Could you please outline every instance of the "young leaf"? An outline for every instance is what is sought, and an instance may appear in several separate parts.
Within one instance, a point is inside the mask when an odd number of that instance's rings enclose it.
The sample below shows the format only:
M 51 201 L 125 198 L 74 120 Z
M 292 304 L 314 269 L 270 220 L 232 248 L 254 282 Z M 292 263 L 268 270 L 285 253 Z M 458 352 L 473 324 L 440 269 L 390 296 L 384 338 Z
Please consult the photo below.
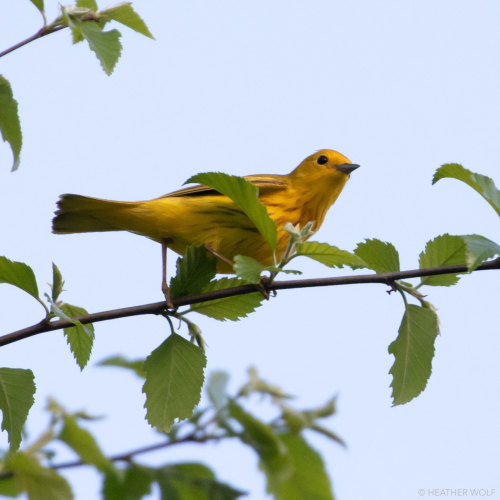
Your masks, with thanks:
M 33 457 L 25 453 L 19 452 L 9 457 L 7 461 L 6 469 L 14 473 L 14 478 L 18 489 L 27 493 L 29 500 L 73 500 L 73 495 L 70 486 L 66 480 L 53 469 L 44 467 Z
M 366 263 L 359 256 L 330 245 L 326 243 L 321 243 L 313 241 L 307 241 L 296 245 L 297 256 L 305 256 L 315 260 L 329 267 L 336 267 L 340 268 L 347 266 L 353 269 L 368 267 Z
M 64 280 L 62 279 L 62 275 L 57 267 L 54 263 L 52 263 L 53 269 L 53 282 L 51 286 L 52 292 L 51 296 L 53 301 L 57 301 L 60 294 L 62 293 L 64 284 Z
M 12 477 L 3 478 L 0 482 L 0 498 L 5 497 L 9 497 L 14 498 L 19 496 L 22 492 L 16 485 L 15 479 L 12 475 Z
M 170 288 L 172 297 L 181 297 L 191 295 L 199 294 L 202 290 L 216 275 L 216 267 L 217 263 L 215 257 L 207 254 L 205 247 L 194 247 L 190 246 L 186 250 L 183 257 L 179 257 L 177 261 L 177 274 L 171 279 Z
M 136 375 L 142 378 L 146 378 L 146 374 L 144 370 L 144 359 L 130 360 L 125 359 L 121 356 L 113 356 L 99 362 L 97 366 L 108 366 L 119 367 L 129 369 L 136 373 Z
M 263 468 L 267 478 L 267 491 L 272 494 L 276 500 L 333 500 L 333 495 L 329 478 L 326 472 L 324 463 L 319 453 L 308 444 L 303 437 L 297 434 L 281 434 L 277 436 L 286 448 L 291 466 L 291 473 L 284 477 L 274 474 L 264 466 Z
M 500 245 L 480 235 L 466 235 L 461 237 L 464 239 L 466 247 L 466 260 L 469 271 L 476 269 L 479 264 L 488 259 L 495 257 L 496 255 L 500 255 Z
M 227 405 L 228 400 L 227 389 L 229 378 L 228 374 L 226 372 L 219 371 L 215 372 L 212 372 L 209 377 L 206 388 L 206 392 L 212 404 L 216 410 L 219 410 Z
M 390 243 L 375 239 L 368 239 L 363 242 L 359 243 L 354 253 L 364 261 L 368 267 L 378 273 L 396 272 L 400 270 L 399 256 L 397 251 L 394 246 Z
M 439 331 L 438 320 L 437 316 L 433 310 L 415 305 L 409 303 L 403 317 L 396 340 L 389 345 L 389 353 L 395 355 L 395 361 L 389 372 L 393 377 L 391 385 L 392 389 L 393 405 L 405 404 L 420 394 L 425 388 L 431 372 L 432 359 L 434 355 L 434 343 Z
M 236 275 L 248 283 L 259 284 L 262 272 L 266 271 L 279 273 L 292 274 L 302 274 L 301 271 L 285 269 L 273 266 L 264 266 L 252 257 L 240 255 L 236 255 L 234 258 L 234 270 Z
M 90 10 L 94 12 L 98 11 L 98 6 L 95 0 L 77 0 L 76 5 L 80 8 L 85 8 Z
M 258 199 L 258 188 L 248 181 L 241 177 L 215 172 L 201 173 L 189 178 L 185 183 L 199 183 L 210 187 L 222 194 L 228 197 L 243 211 L 254 224 L 266 241 L 273 252 L 275 250 L 277 242 L 277 230 L 275 222 L 271 219 L 265 207 Z
M 287 452 L 286 447 L 275 433 L 271 426 L 263 422 L 247 412 L 234 401 L 230 401 L 228 407 L 230 416 L 239 422 L 243 428 L 243 432 L 239 436 L 242 441 L 252 447 L 259 456 L 261 463 L 261 467 L 265 469 L 266 473 L 274 476 L 278 479 L 288 476 L 291 470 L 290 465 L 290 458 Z
M 497 189 L 492 179 L 486 176 L 476 173 L 464 168 L 461 164 L 443 164 L 435 173 L 432 182 L 433 185 L 442 178 L 454 178 L 467 184 L 479 193 L 493 208 L 500 217 L 500 190 Z
M 85 325 L 72 318 L 84 315 L 89 313 L 83 308 L 65 303 L 58 306 L 52 302 L 51 307 L 52 312 L 62 319 L 72 322 L 76 326 L 64 328 L 64 333 L 75 359 L 81 370 L 85 367 L 90 357 L 93 345 L 94 337 L 94 326 L 90 323 Z
M 234 500 L 244 494 L 244 493 L 216 480 L 215 475 L 212 470 L 202 464 L 194 463 L 181 463 L 167 466 L 156 470 L 156 477 L 162 494 L 162 498 L 168 499 L 205 500 Z
M 41 13 L 43 14 L 44 10 L 44 0 L 31 0 L 31 1 L 40 12 Z
M 247 282 L 256 284 L 260 282 L 260 278 L 262 273 L 266 268 L 266 266 L 260 263 L 252 257 L 240 255 L 236 255 L 234 258 L 234 270 L 237 276 Z
M 85 463 L 95 466 L 99 471 L 104 472 L 109 471 L 114 469 L 112 462 L 106 457 L 99 447 L 92 434 L 85 429 L 79 426 L 74 416 L 66 416 L 64 419 L 64 425 L 59 435 L 59 439 L 68 445 L 80 458 Z
M 146 375 L 146 380 L 142 390 L 146 395 L 145 407 L 147 411 L 146 420 L 160 431 L 168 432 L 176 419 L 182 420 L 191 416 L 194 408 L 200 399 L 202 386 L 204 378 L 203 372 L 206 365 L 206 357 L 201 349 L 177 334 L 172 334 L 145 359 L 144 368 Z
M 100 62 L 103 69 L 108 76 L 112 73 L 117 62 L 120 57 L 122 47 L 119 39 L 121 35 L 118 30 L 103 31 L 103 25 L 98 23 L 98 19 L 92 9 L 85 7 L 64 6 L 62 9 L 63 15 L 67 21 L 69 26 L 72 30 L 74 43 L 80 41 L 82 37 L 88 41 L 90 49 L 95 53 Z
M 6 257 L 0 256 L 0 283 L 7 283 L 15 286 L 23 290 L 38 300 L 39 300 L 38 289 L 36 279 L 32 269 L 27 265 L 23 263 L 9 260 Z
M 223 298 L 195 304 L 192 304 L 190 310 L 197 312 L 221 321 L 229 320 L 236 321 L 241 318 L 245 317 L 259 307 L 264 299 L 263 295 L 259 292 Z M 219 280 L 210 282 L 202 291 L 205 292 L 224 289 L 238 286 L 244 284 L 239 278 L 223 278 Z
M 10 449 L 14 451 L 18 448 L 21 442 L 21 433 L 30 409 L 34 402 L 34 394 L 36 389 L 34 381 L 34 376 L 31 370 L 7 368 L 0 368 L 0 409 L 3 415 L 2 426 L 2 430 L 8 431 L 10 445 Z
M 426 268 L 450 265 L 466 265 L 466 249 L 464 239 L 459 236 L 452 236 L 448 234 L 443 234 L 426 243 L 425 251 L 420 254 L 419 259 L 419 265 L 421 269 Z M 459 278 L 457 274 L 444 274 L 432 276 L 421 277 L 421 285 L 442 286 L 448 286 L 453 285 L 458 282 Z
M 100 12 L 101 19 L 106 21 L 110 20 L 114 20 L 154 40 L 153 36 L 142 19 L 133 9 L 131 3 L 122 3 L 106 9 Z
M 20 158 L 20 153 L 22 145 L 22 136 L 20 122 L 18 114 L 18 102 L 14 99 L 10 83 L 4 77 L 0 75 L 0 132 L 4 141 L 8 142 L 11 148 L 13 154 L 14 160 L 12 171 L 18 169 Z
M 95 23 L 87 22 L 81 22 L 80 26 L 82 34 L 89 44 L 90 49 L 95 52 L 96 55 L 100 62 L 103 69 L 108 76 L 112 74 L 116 64 L 118 61 L 121 55 L 122 46 L 119 39 L 121 36 L 120 32 L 116 29 L 104 32 Z
M 103 488 L 103 500 L 139 500 L 151 492 L 151 484 L 154 478 L 154 471 L 146 467 L 134 464 L 130 464 L 126 469 L 115 469 L 106 473 Z

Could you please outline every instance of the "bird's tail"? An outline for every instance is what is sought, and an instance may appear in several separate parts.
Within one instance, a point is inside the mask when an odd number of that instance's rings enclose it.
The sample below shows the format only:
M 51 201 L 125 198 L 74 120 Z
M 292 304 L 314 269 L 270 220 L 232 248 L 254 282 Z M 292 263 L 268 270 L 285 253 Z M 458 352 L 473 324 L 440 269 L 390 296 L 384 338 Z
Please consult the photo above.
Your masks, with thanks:
M 133 204 L 133 202 L 119 202 L 106 200 L 71 194 L 66 194 L 61 196 L 58 202 L 58 209 L 52 222 L 52 233 L 59 234 L 110 231 L 116 231 L 125 229 L 119 224 L 120 215 L 125 205 Z

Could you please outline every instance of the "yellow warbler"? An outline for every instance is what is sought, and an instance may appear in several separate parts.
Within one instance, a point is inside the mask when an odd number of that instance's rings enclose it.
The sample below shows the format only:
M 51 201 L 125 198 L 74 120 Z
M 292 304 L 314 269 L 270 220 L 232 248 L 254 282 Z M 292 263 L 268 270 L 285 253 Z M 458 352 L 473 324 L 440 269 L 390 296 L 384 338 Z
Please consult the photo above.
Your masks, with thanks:
M 232 273 L 231 260 L 238 254 L 249 256 L 266 265 L 274 263 L 272 253 L 267 244 L 248 217 L 239 209 L 231 199 L 206 186 L 198 185 L 176 191 L 156 199 L 132 202 L 113 201 L 70 194 L 61 195 L 53 222 L 53 232 L 59 234 L 105 231 L 128 231 L 149 237 L 176 252 L 182 254 L 188 245 L 204 246 L 221 258 L 218 261 L 218 272 Z M 276 256 L 279 260 L 287 246 L 288 234 L 282 228 L 288 222 L 302 226 L 309 221 L 314 221 L 314 231 L 319 229 L 329 208 L 336 200 L 347 181 L 351 172 L 359 166 L 350 163 L 349 159 L 336 151 L 323 149 L 307 158 L 288 175 L 261 174 L 244 177 L 259 188 L 259 199 L 277 225 L 278 233 Z

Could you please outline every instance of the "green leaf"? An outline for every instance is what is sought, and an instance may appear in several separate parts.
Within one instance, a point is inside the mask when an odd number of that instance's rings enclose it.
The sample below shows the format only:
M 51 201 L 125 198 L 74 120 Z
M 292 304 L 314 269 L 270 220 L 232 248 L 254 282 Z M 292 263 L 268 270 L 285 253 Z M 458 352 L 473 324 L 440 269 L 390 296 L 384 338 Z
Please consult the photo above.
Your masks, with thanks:
M 250 256 L 236 255 L 234 258 L 234 270 L 238 277 L 239 277 L 248 283 L 259 284 L 262 272 L 266 271 L 279 273 L 292 274 L 303 274 L 299 271 L 295 270 L 284 269 L 274 266 L 265 266 Z
M 276 476 L 272 470 L 268 470 L 264 464 L 263 468 L 267 478 L 267 491 L 272 494 L 276 500 L 333 500 L 333 495 L 329 478 L 325 469 L 324 463 L 319 453 L 312 448 L 299 434 L 279 434 L 279 440 L 286 446 L 287 453 L 291 466 L 291 472 L 285 477 Z
M 139 500 L 151 492 L 151 484 L 154 478 L 154 472 L 146 467 L 134 464 L 130 464 L 126 469 L 115 469 L 106 473 L 103 488 L 103 500 Z
M 243 432 L 238 435 L 243 442 L 249 445 L 255 450 L 259 457 L 261 462 L 261 466 L 266 472 L 275 476 L 278 481 L 290 475 L 291 470 L 290 465 L 290 459 L 287 453 L 286 447 L 276 434 L 271 426 L 261 421 L 246 411 L 234 401 L 230 401 L 228 407 L 230 416 L 238 421 L 243 428 Z
M 95 52 L 96 55 L 100 62 L 103 69 L 108 76 L 111 75 L 121 55 L 122 46 L 119 39 L 121 35 L 119 31 L 115 29 L 107 32 L 101 31 L 97 25 L 86 21 L 85 23 L 81 23 L 82 34 L 89 44 L 90 49 Z
M 103 25 L 96 22 L 95 12 L 88 8 L 65 6 L 63 9 L 63 14 L 67 20 L 68 24 L 72 30 L 74 43 L 80 41 L 82 36 L 86 39 L 89 44 L 90 49 L 95 53 L 100 62 L 103 69 L 108 76 L 111 75 L 117 62 L 120 58 L 122 47 L 119 39 L 121 35 L 118 30 L 102 31 Z M 85 18 L 88 17 L 92 16 L 91 20 Z
M 76 44 L 85 40 L 85 39 L 83 36 L 81 29 L 77 28 L 70 27 L 72 35 L 72 38 L 73 44 Z
M 51 296 L 53 301 L 57 301 L 58 297 L 62 293 L 64 284 L 64 280 L 62 279 L 62 275 L 57 267 L 54 263 L 52 263 L 53 269 L 53 282 L 51 286 L 52 292 Z
M 259 307 L 264 299 L 263 295 L 259 292 L 217 299 L 191 305 L 190 310 L 197 312 L 221 321 L 229 320 L 236 321 L 241 318 L 245 317 Z M 245 284 L 237 278 L 222 278 L 222 279 L 210 282 L 203 290 L 203 292 L 218 290 L 234 287 Z
M 300 243 L 296 245 L 297 256 L 305 256 L 315 260 L 329 267 L 336 267 L 340 268 L 347 266 L 353 269 L 368 267 L 366 263 L 359 256 L 330 245 L 326 243 L 321 243 L 313 241 Z
M 234 260 L 234 270 L 238 277 L 249 283 L 253 283 L 256 284 L 260 282 L 260 278 L 262 273 L 267 267 L 253 258 L 248 256 L 236 255 L 233 260 Z
M 227 388 L 229 379 L 229 375 L 225 372 L 220 371 L 216 371 L 211 373 L 208 380 L 206 388 L 206 392 L 212 404 L 217 411 L 223 408 L 227 405 L 228 399 Z
M 101 17 L 105 20 L 114 20 L 152 39 L 155 39 L 142 19 L 133 9 L 130 3 L 122 3 L 100 12 Z
M 266 241 L 273 252 L 275 250 L 277 242 L 277 230 L 275 222 L 271 219 L 265 207 L 258 199 L 258 188 L 248 181 L 241 177 L 215 172 L 199 173 L 189 179 L 184 183 L 199 183 L 210 187 L 222 194 L 230 198 L 249 218 L 254 224 Z
M 244 494 L 244 493 L 216 480 L 213 472 L 207 467 L 201 464 L 195 463 L 185 463 L 181 464 L 176 464 L 164 467 L 156 471 L 156 477 L 160 487 L 162 499 L 169 500 L 233 500 Z
M 0 283 L 7 283 L 16 286 L 29 294 L 38 300 L 39 300 L 38 289 L 36 279 L 32 269 L 27 265 L 23 263 L 9 260 L 6 257 L 0 256 Z
M 206 356 L 201 349 L 177 334 L 172 334 L 145 359 L 144 368 L 146 375 L 146 380 L 142 390 L 146 395 L 145 407 L 147 411 L 146 420 L 160 431 L 169 432 L 175 420 L 189 418 L 200 399 L 204 376 L 203 372 L 206 365 Z
M 278 386 L 268 382 L 260 377 L 256 368 L 252 366 L 248 368 L 249 381 L 241 387 L 238 393 L 238 396 L 247 396 L 253 393 L 258 393 L 272 396 L 272 397 L 275 402 L 280 400 L 293 398 L 293 396 L 287 394 Z
M 466 235 L 461 237 L 464 239 L 466 247 L 466 260 L 469 271 L 476 269 L 479 264 L 488 259 L 495 257 L 496 255 L 500 255 L 500 245 L 480 235 Z
M 85 8 L 90 10 L 94 12 L 98 11 L 98 6 L 95 0 L 77 0 L 76 5 L 81 8 Z
M 114 469 L 112 462 L 106 457 L 99 447 L 92 434 L 85 429 L 79 426 L 75 417 L 67 415 L 64 419 L 64 425 L 59 435 L 59 439 L 68 445 L 80 458 L 86 464 L 94 465 L 99 471 L 104 472 Z
M 426 243 L 425 251 L 420 254 L 419 259 L 419 265 L 421 269 L 428 268 L 452 265 L 466 265 L 466 251 L 465 242 L 463 238 L 459 236 L 452 236 L 448 234 L 443 234 Z M 421 277 L 421 285 L 442 286 L 448 286 L 453 285 L 458 282 L 459 278 L 457 274 L 444 274 L 440 275 Z
M 43 14 L 44 12 L 44 0 L 31 0 L 31 1 L 39 11 Z
M 215 257 L 207 254 L 205 247 L 195 247 L 191 246 L 186 249 L 183 257 L 178 258 L 177 263 L 177 274 L 171 279 L 170 288 L 172 297 L 180 297 L 199 294 L 206 285 L 215 277 L 217 263 Z
M 93 345 L 94 337 L 94 326 L 90 323 L 83 325 L 79 320 L 72 319 L 89 313 L 83 308 L 65 303 L 58 306 L 51 301 L 51 311 L 60 318 L 69 321 L 75 325 L 74 327 L 68 327 L 63 330 L 71 350 L 81 370 L 85 367 L 90 357 Z
M 142 378 L 146 378 L 146 374 L 144 370 L 144 359 L 130 360 L 125 359 L 121 356 L 114 356 L 107 358 L 98 363 L 98 366 L 108 366 L 119 367 L 129 369 L 136 373 L 136 375 Z
M 0 75 L 0 130 L 3 140 L 9 143 L 13 154 L 14 160 L 12 171 L 18 169 L 20 158 L 20 153 L 22 145 L 22 136 L 20 122 L 18 114 L 18 102 L 14 99 L 10 83 L 4 77 Z
M 432 359 L 434 355 L 434 343 L 439 331 L 438 317 L 433 310 L 415 305 L 409 303 L 403 317 L 396 340 L 389 345 L 389 353 L 395 355 L 395 361 L 389 372 L 393 377 L 391 385 L 392 389 L 393 405 L 405 404 L 420 394 L 425 388 L 431 372 Z
M 17 487 L 14 477 L 9 477 L 0 479 L 0 497 L 10 497 L 14 498 L 18 496 L 22 493 Z
M 19 490 L 27 493 L 29 500 L 73 500 L 73 495 L 70 486 L 65 479 L 54 470 L 50 468 L 42 467 L 35 458 L 24 453 L 16 453 L 8 458 L 6 466 L 8 470 L 13 472 L 16 485 Z
M 397 272 L 400 270 L 399 255 L 394 246 L 390 243 L 375 239 L 368 239 L 363 242 L 359 243 L 354 253 L 364 261 L 370 269 L 374 270 L 377 273 Z
M 8 431 L 10 447 L 11 450 L 16 450 L 19 446 L 21 442 L 21 436 L 22 430 L 30 409 L 34 402 L 34 394 L 36 389 L 34 381 L 34 376 L 31 370 L 7 368 L 0 368 L 0 409 L 3 415 L 2 426 L 2 430 Z
M 443 165 L 435 172 L 432 182 L 433 185 L 442 178 L 454 178 L 467 184 L 475 190 L 491 205 L 498 215 L 500 215 L 500 190 L 497 189 L 492 179 L 486 176 L 468 170 L 459 164 L 452 163 Z

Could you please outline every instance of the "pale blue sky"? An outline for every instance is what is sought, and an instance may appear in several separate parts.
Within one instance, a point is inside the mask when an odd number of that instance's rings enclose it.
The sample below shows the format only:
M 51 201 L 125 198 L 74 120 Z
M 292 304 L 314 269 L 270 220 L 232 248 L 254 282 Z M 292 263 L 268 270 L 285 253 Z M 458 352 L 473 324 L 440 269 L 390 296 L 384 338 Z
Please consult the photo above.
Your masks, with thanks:
M 498 62 L 500 7 L 497 1 L 314 1 L 138 2 L 134 5 L 156 37 L 156 42 L 123 29 L 124 52 L 112 77 L 106 77 L 86 46 L 71 47 L 69 31 L 49 36 L 2 59 L 0 72 L 10 80 L 19 105 L 25 140 L 19 172 L 10 173 L 11 156 L 7 145 L 0 147 L 1 254 L 33 266 L 41 289 L 51 278 L 51 261 L 57 262 L 66 281 L 66 301 L 97 311 L 161 300 L 159 245 L 129 234 L 55 236 L 50 233 L 50 223 L 59 193 L 71 192 L 124 200 L 152 198 L 175 189 L 196 172 L 219 170 L 234 174 L 287 173 L 309 154 L 323 147 L 337 149 L 360 165 L 315 238 L 349 250 L 367 236 L 392 242 L 399 251 L 403 269 L 415 268 L 427 240 L 442 233 L 461 234 L 478 233 L 499 242 L 500 224 L 494 212 L 474 191 L 450 179 L 431 186 L 432 173 L 443 163 L 456 162 L 500 181 L 500 70 Z M 383 286 L 354 286 L 282 292 L 246 321 L 226 324 L 199 317 L 208 345 L 208 371 L 219 369 L 230 371 L 233 390 L 245 380 L 247 367 L 255 364 L 262 376 L 296 395 L 296 406 L 315 406 L 337 393 L 339 413 L 327 423 L 348 442 L 347 450 L 311 435 L 315 447 L 324 455 L 338 500 L 419 498 L 418 488 L 494 488 L 500 496 L 499 466 L 498 272 L 481 272 L 465 278 L 453 289 L 428 289 L 429 300 L 438 307 L 442 333 L 437 342 L 432 376 L 424 394 L 406 406 L 391 409 L 388 345 L 396 336 L 403 311 L 400 297 L 387 295 Z M 47 421 L 42 409 L 49 394 L 72 409 L 108 416 L 91 427 L 108 454 L 159 441 L 143 419 L 141 384 L 123 371 L 94 368 L 96 362 L 114 353 L 132 357 L 146 356 L 168 333 L 162 318 L 142 317 L 97 324 L 95 346 L 90 365 L 81 375 L 60 333 L 45 334 L 1 349 L 0 365 L 34 369 L 38 390 L 28 429 L 35 435 Z M 249 500 L 265 499 L 263 478 L 258 473 L 254 454 L 230 443 L 222 446 L 193 446 L 143 457 L 150 464 L 185 459 L 213 462 L 220 478 L 250 492 Z M 3 284 L 0 288 L 2 334 L 41 320 L 41 307 L 20 292 Z M 11 2 L 0 22 L 0 48 L 5 48 L 37 31 L 40 17 L 28 0 Z M 67 472 L 79 500 L 95 497 L 100 486 L 94 473 L 81 469 Z M 305 261 L 300 263 L 307 277 L 332 275 L 336 272 Z M 46 0 L 50 20 L 56 14 L 57 3 Z

